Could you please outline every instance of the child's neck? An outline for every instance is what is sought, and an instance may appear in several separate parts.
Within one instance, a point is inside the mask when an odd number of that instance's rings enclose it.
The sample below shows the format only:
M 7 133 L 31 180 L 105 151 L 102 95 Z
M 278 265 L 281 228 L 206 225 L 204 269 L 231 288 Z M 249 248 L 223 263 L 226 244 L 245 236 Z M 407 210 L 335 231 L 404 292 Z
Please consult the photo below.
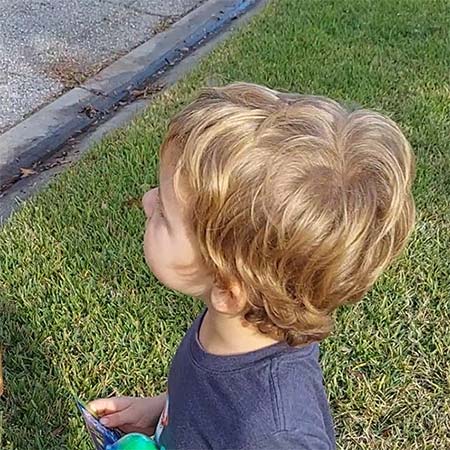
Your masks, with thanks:
M 245 326 L 241 317 L 232 317 L 216 311 L 212 308 L 209 308 L 203 320 L 199 333 L 199 339 L 202 346 L 208 353 L 219 355 L 229 355 L 246 353 L 260 349 L 277 343 L 278 341 L 260 333 L 253 327 L 249 325 Z

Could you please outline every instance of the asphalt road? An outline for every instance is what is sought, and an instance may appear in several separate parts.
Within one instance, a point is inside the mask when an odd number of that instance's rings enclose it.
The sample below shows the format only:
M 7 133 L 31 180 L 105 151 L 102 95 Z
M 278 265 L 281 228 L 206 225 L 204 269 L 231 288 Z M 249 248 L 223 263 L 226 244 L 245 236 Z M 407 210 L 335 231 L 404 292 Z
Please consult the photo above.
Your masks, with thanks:
M 76 85 L 84 79 L 165 28 L 174 20 L 186 13 L 202 2 L 201 0 L 0 0 L 0 134 L 36 110 L 48 103 L 64 91 Z

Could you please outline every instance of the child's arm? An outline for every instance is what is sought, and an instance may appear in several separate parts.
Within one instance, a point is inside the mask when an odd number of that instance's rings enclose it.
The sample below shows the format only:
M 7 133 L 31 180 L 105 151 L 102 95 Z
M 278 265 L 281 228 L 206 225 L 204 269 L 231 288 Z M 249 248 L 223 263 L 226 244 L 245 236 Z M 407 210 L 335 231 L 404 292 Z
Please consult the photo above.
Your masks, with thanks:
M 110 428 L 118 428 L 126 433 L 137 432 L 152 435 L 165 405 L 167 394 L 163 393 L 158 396 L 142 398 L 136 397 L 118 397 L 98 399 L 93 401 L 88 404 L 89 409 L 101 418 L 101 423 Z

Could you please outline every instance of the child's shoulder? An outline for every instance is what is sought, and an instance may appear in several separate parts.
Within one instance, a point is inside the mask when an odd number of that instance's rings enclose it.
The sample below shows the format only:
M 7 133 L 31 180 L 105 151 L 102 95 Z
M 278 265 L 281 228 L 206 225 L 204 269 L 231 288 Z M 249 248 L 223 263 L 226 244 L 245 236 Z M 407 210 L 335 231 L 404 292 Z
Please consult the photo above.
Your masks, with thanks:
M 334 428 L 323 380 L 322 370 L 319 361 L 319 344 L 311 344 L 305 347 L 286 352 L 273 360 L 271 372 L 273 382 L 272 391 L 272 401 L 274 417 L 278 430 L 284 430 L 299 435 L 321 436 L 330 443 L 330 448 L 333 448 L 334 438 Z
M 274 357 L 272 365 L 273 367 L 274 375 L 282 376 L 285 371 L 284 375 L 295 376 L 297 372 L 321 377 L 322 375 L 321 367 L 319 361 L 319 344 L 315 343 L 312 343 L 307 345 L 298 347 L 290 347 L 286 345 L 280 353 Z
M 312 407 L 317 403 L 319 409 L 325 406 L 328 407 L 323 380 L 322 370 L 319 361 L 319 348 L 318 344 L 310 344 L 304 347 L 285 351 L 280 355 L 272 360 L 271 374 L 273 381 L 274 394 L 277 406 L 283 406 L 278 410 L 296 411 L 301 415 L 306 411 L 302 405 L 303 401 L 308 403 Z
M 278 445 L 280 441 L 286 449 L 288 445 L 296 443 L 296 448 L 334 449 L 334 429 L 323 381 L 322 372 L 319 361 L 319 344 L 310 344 L 300 348 L 291 348 L 287 347 L 269 358 L 270 364 L 264 364 L 265 368 L 255 366 L 251 379 L 251 386 L 241 390 L 240 400 L 247 398 L 247 404 L 253 406 L 254 413 L 247 416 L 248 422 L 240 427 L 258 429 L 258 434 L 261 439 L 261 448 L 265 448 L 263 443 Z M 260 405 L 263 400 L 264 406 Z

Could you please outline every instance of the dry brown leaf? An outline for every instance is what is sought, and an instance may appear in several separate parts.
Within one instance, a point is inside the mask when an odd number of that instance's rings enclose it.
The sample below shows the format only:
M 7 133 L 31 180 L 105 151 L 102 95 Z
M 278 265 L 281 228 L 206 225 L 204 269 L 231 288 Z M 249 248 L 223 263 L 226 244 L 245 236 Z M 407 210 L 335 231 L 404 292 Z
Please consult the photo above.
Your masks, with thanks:
M 86 114 L 86 116 L 90 118 L 94 118 L 99 112 L 95 107 L 89 104 L 85 106 L 84 106 L 81 111 L 82 113 Z
M 58 436 L 64 431 L 64 427 L 62 426 L 61 426 L 57 428 L 52 431 L 51 433 L 54 437 Z
M 142 205 L 142 199 L 139 197 L 130 197 L 125 201 L 125 205 L 130 208 L 135 207 L 141 207 Z
M 149 85 L 142 89 L 136 89 L 130 92 L 134 99 L 142 98 L 148 98 L 164 89 L 165 85 L 164 83 L 154 83 Z
M 36 171 L 32 169 L 28 168 L 20 168 L 21 176 L 23 178 L 29 177 L 30 176 L 36 173 Z

